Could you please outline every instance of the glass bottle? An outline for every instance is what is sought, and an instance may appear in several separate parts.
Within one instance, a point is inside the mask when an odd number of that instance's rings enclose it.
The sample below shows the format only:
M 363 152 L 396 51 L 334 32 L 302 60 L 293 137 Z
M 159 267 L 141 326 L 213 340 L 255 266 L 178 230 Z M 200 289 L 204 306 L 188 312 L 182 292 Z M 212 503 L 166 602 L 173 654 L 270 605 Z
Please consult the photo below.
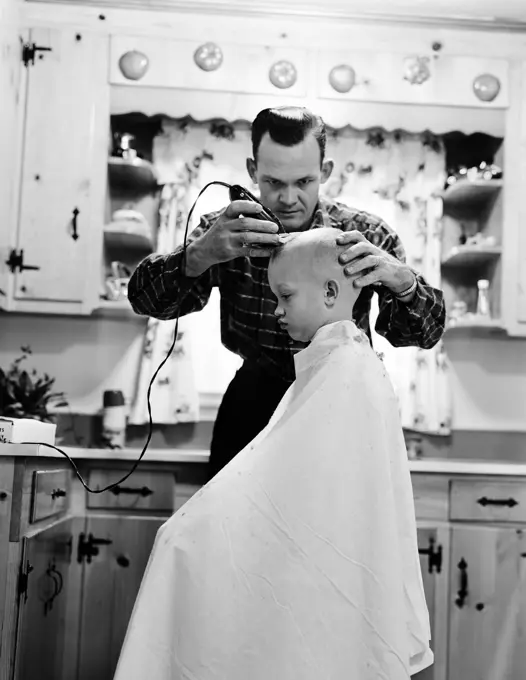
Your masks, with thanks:
M 489 294 L 488 296 L 489 282 L 490 281 L 483 279 L 477 281 L 478 294 L 477 301 L 477 305 L 476 312 L 478 316 L 486 317 L 490 318 Z

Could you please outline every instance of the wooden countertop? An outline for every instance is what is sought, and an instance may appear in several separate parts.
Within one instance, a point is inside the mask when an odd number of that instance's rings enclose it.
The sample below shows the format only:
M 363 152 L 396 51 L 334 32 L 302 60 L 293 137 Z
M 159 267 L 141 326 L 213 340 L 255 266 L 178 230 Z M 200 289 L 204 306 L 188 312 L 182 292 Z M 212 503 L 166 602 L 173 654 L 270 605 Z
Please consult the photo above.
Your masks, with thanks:
M 412 473 L 435 474 L 509 476 L 526 476 L 526 457 L 524 463 L 515 463 L 499 461 L 485 461 L 453 459 L 433 459 L 409 460 L 410 469 Z M 204 449 L 184 449 L 148 449 L 143 458 L 143 462 L 176 463 L 207 463 L 210 453 Z M 91 449 L 76 447 L 64 447 L 64 451 L 74 460 L 135 461 L 138 457 L 141 450 L 128 448 L 118 451 L 106 449 Z M 42 445 L 18 444 L 0 444 L 0 456 L 14 456 L 58 458 L 63 457 L 60 453 Z
M 141 450 L 137 448 L 127 448 L 119 450 L 73 447 L 59 447 L 74 460 L 134 461 L 139 457 Z M 149 448 L 142 459 L 144 462 L 181 463 L 208 463 L 209 455 L 208 450 L 183 449 L 157 449 Z M 64 458 L 61 453 L 43 445 L 20 444 L 0 444 L 0 456 L 23 456 L 28 457 L 32 456 L 54 458 Z

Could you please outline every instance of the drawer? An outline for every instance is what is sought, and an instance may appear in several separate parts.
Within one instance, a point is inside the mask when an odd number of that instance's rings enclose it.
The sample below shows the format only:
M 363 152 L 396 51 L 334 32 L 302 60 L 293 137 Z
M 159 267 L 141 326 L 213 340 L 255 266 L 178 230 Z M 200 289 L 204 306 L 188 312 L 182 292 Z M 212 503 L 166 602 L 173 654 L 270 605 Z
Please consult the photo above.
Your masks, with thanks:
M 511 481 L 499 482 L 490 480 L 485 481 L 453 480 L 451 484 L 450 511 L 450 519 L 455 520 L 509 522 L 526 522 L 526 482 L 515 482 Z
M 99 494 L 88 493 L 87 507 L 93 509 L 130 510 L 139 510 L 172 512 L 174 508 L 175 484 L 175 477 L 173 473 L 165 472 L 136 471 L 122 483 L 111 489 Z M 89 475 L 89 486 L 94 489 L 103 488 L 114 483 L 124 476 L 123 470 L 116 469 L 114 470 L 92 470 Z
M 33 471 L 33 482 L 31 494 L 31 504 L 30 523 L 34 523 L 46 518 L 54 516 L 64 512 L 68 505 L 68 495 L 70 474 L 68 470 L 64 469 L 60 470 L 37 470 Z
M 428 475 L 413 473 L 411 477 L 415 507 L 416 520 L 448 520 L 448 511 L 449 489 L 448 479 L 444 477 L 433 475 Z

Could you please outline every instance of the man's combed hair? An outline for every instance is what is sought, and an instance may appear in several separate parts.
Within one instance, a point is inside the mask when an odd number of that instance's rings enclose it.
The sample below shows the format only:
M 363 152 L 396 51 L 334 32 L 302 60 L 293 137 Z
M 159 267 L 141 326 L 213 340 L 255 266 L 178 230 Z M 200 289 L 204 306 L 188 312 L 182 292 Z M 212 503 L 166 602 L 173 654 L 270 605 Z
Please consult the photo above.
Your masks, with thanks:
M 324 161 L 326 145 L 326 127 L 323 119 L 319 116 L 302 107 L 287 106 L 287 107 L 268 108 L 261 111 L 254 120 L 251 133 L 253 157 L 257 162 L 257 153 L 263 136 L 268 133 L 273 141 L 284 146 L 294 146 L 303 141 L 308 134 L 312 134 L 317 141 L 320 149 L 320 163 Z

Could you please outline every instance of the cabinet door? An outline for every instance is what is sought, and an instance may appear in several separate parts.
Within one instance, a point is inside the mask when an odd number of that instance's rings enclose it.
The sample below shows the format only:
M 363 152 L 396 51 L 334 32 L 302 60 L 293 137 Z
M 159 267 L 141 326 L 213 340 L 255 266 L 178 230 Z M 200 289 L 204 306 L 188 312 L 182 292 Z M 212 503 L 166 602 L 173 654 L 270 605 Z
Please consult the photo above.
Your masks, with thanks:
M 525 535 L 522 530 L 513 528 L 469 526 L 454 527 L 452 531 L 449 657 L 448 677 L 466 680 L 524 680 L 526 669 L 526 549 Z
M 17 245 L 17 253 L 23 250 L 23 265 L 39 268 L 15 271 L 14 291 L 15 307 L 22 311 L 63 312 L 79 313 L 86 310 L 89 299 L 97 299 L 104 212 L 109 121 L 109 89 L 107 74 L 107 37 L 66 28 L 56 29 L 36 29 L 31 31 L 30 42 L 46 49 L 36 53 L 35 63 L 28 65 L 20 205 Z
M 21 568 L 18 583 L 26 583 L 26 591 L 21 593 L 15 659 L 15 680 L 67 680 L 64 672 L 66 657 L 69 652 L 67 645 L 78 618 L 80 601 L 79 592 L 81 570 L 76 561 L 73 549 L 73 534 L 77 531 L 76 520 L 68 519 L 29 538 L 23 539 Z
M 21 115 L 20 92 L 23 71 L 21 37 L 19 30 L 19 4 L 17 0 L 3 0 L 0 12 L 0 90 L 1 94 L 0 121 L 0 189 L 0 307 L 7 307 L 9 280 L 10 282 L 9 270 L 5 264 L 14 236 L 17 203 L 15 199 L 17 187 L 16 177 L 17 161 L 20 151 L 18 144 L 18 121 Z
M 431 630 L 431 645 L 435 658 L 434 664 L 411 677 L 421 680 L 446 680 L 447 638 L 447 588 L 448 566 L 449 531 L 445 528 L 418 526 L 418 543 L 422 575 L 427 606 L 429 611 Z
M 112 680 L 133 607 L 154 542 L 157 531 L 165 519 L 144 517 L 110 517 L 88 518 L 86 533 L 110 543 L 98 546 L 100 552 L 84 565 L 84 573 L 78 680 Z

